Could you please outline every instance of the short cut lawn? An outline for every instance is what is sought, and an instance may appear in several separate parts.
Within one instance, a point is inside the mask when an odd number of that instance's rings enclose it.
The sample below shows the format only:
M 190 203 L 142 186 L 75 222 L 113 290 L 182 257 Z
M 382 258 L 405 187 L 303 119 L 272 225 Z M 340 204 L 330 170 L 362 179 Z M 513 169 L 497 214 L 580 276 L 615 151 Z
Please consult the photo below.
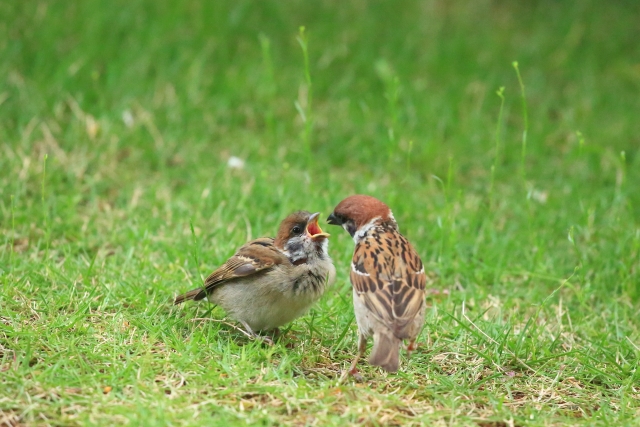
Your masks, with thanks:
M 41 0 L 0 2 L 0 426 L 46 425 L 388 425 L 481 426 L 638 425 L 640 421 L 640 54 L 640 4 L 636 1 L 525 2 L 489 1 L 278 1 Z M 414 243 L 428 270 L 427 315 L 418 350 L 393 375 L 360 363 L 365 382 L 337 381 L 356 353 L 356 331 L 348 275 L 353 243 L 344 231 L 327 225 L 338 281 L 308 314 L 292 323 L 273 347 L 247 339 L 221 309 L 204 302 L 173 307 L 171 298 L 194 287 L 248 239 L 274 234 L 281 219 L 294 210 L 321 211 L 323 220 L 343 197 L 356 193 L 372 194 L 390 204 L 404 234 Z

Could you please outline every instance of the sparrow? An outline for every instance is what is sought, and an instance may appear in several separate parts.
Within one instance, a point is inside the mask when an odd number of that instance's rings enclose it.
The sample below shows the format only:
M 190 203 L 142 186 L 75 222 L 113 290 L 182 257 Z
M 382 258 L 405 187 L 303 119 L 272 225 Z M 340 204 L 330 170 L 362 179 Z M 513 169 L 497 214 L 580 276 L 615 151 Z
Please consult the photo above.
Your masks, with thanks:
M 365 353 L 368 338 L 372 336 L 374 342 L 369 361 L 373 365 L 379 366 L 388 372 L 396 372 L 399 367 L 399 349 L 403 340 L 409 340 L 407 348 L 408 355 L 417 348 L 415 341 L 424 323 L 426 277 L 422 261 L 412 245 L 400 232 L 392 212 L 387 205 L 374 197 L 363 195 L 353 195 L 341 201 L 327 219 L 329 224 L 342 226 L 352 237 L 356 244 L 350 269 L 350 279 L 352 284 L 354 309 L 359 331 L 358 353 L 353 361 L 349 371 L 356 379 L 361 380 L 356 367 L 359 360 Z
M 234 255 L 206 278 L 203 287 L 192 290 L 175 298 L 174 304 L 179 304 L 187 300 L 200 300 L 206 297 L 212 302 L 222 307 L 229 317 L 242 324 L 251 337 L 258 337 L 257 331 L 275 330 L 278 334 L 278 327 L 288 323 L 301 316 L 322 296 L 324 292 L 335 280 L 335 268 L 327 251 L 329 234 L 322 231 L 318 223 L 319 213 L 312 213 L 305 211 L 297 211 L 282 220 L 276 238 L 264 237 L 253 240 L 240 247 Z M 269 337 L 263 337 L 269 344 L 273 343 Z

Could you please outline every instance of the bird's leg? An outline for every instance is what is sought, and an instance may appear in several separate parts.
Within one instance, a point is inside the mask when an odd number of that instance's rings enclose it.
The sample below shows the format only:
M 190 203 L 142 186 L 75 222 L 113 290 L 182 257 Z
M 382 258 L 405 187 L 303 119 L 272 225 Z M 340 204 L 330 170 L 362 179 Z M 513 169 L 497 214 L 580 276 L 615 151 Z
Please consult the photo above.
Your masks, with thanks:
M 240 322 L 244 327 L 247 333 L 250 337 L 254 338 L 258 337 L 258 336 L 246 322 L 242 320 L 240 320 Z
M 251 327 L 244 321 L 240 321 L 240 322 L 244 327 L 246 331 L 246 335 L 253 339 L 260 339 L 266 343 L 271 346 L 275 344 L 271 338 L 271 337 L 266 336 L 262 336 L 253 331 Z
M 341 377 L 340 382 L 341 382 L 345 379 L 347 375 L 353 376 L 356 381 L 360 382 L 364 381 L 363 377 L 360 374 L 357 368 L 357 364 L 359 360 L 364 354 L 366 350 L 367 342 L 367 337 L 363 334 L 359 332 L 358 352 L 356 356 L 352 362 L 350 369 L 344 373 Z

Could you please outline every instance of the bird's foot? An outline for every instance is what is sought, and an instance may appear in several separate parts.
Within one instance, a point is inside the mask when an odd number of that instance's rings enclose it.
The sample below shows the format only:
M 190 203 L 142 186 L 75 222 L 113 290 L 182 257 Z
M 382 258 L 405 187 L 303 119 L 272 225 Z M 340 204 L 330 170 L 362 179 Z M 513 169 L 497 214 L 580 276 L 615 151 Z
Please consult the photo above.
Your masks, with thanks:
M 357 382 L 364 382 L 364 379 L 357 368 L 356 368 L 354 363 L 348 370 L 343 370 L 340 378 L 338 382 L 340 384 L 344 383 L 344 382 L 349 376 L 354 378 Z
M 260 335 L 255 338 L 262 340 L 265 343 L 270 346 L 273 346 L 274 344 L 274 340 L 269 336 L 264 335 Z
M 409 343 L 406 348 L 407 353 L 407 357 L 410 357 L 412 352 L 416 350 L 418 348 L 418 344 L 414 340 Z
M 357 382 L 364 382 L 364 379 L 357 368 L 353 368 L 348 371 L 348 374 L 354 378 Z
M 274 340 L 269 336 L 265 335 L 261 335 L 255 332 L 246 322 L 242 321 L 239 322 L 244 326 L 244 327 L 246 331 L 243 331 L 248 337 L 254 340 L 258 340 L 263 342 L 270 346 L 274 346 Z M 279 330 L 276 329 L 279 334 Z

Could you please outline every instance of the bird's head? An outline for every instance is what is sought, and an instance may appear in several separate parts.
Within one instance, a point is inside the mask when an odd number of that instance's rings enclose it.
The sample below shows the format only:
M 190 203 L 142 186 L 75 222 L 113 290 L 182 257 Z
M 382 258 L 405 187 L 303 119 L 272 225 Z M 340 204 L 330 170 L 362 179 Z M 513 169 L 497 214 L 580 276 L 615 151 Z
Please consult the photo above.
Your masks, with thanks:
M 363 234 L 371 228 L 379 224 L 387 223 L 397 228 L 396 222 L 390 209 L 386 204 L 371 196 L 363 195 L 353 195 L 346 198 L 340 202 L 329 216 L 327 220 L 329 224 L 341 226 L 355 239 L 358 234 Z
M 291 214 L 281 222 L 274 244 L 285 253 L 292 263 L 297 264 L 305 263 L 315 258 L 323 258 L 327 256 L 328 238 L 330 235 L 322 230 L 318 223 L 319 213 L 311 213 L 307 211 L 298 211 Z

